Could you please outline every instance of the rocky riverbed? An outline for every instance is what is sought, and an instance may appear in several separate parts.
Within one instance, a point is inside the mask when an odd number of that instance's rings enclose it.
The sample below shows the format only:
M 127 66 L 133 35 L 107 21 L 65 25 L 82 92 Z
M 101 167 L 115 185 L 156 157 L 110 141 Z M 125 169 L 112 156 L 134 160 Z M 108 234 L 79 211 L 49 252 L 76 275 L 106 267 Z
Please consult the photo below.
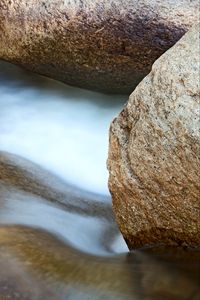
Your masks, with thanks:
M 200 275 L 199 263 L 200 257 L 198 251 L 187 249 L 178 249 L 158 247 L 129 252 L 116 224 L 112 210 L 111 200 L 106 187 L 107 176 L 106 169 L 107 144 L 102 142 L 106 138 L 110 120 L 121 108 L 127 99 L 123 97 L 114 97 L 73 89 L 55 82 L 26 72 L 11 65 L 1 62 L 0 133 L 0 299 L 24 300 L 97 299 L 119 300 L 146 299 L 198 299 L 200 294 L 198 279 Z M 88 145 L 83 144 L 83 137 L 88 139 Z M 94 133 L 98 133 L 98 141 L 95 137 Z M 76 124 L 80 129 L 75 130 Z

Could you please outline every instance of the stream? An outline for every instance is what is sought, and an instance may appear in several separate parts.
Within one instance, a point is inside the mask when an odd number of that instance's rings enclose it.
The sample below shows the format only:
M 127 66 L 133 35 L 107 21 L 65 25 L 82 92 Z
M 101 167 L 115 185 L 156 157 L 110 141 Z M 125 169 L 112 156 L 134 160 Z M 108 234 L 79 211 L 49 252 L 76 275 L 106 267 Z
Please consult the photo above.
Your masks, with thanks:
M 106 299 L 111 300 L 170 299 L 200 299 L 199 279 L 200 275 L 200 254 L 198 250 L 166 248 L 162 246 L 129 252 L 125 242 L 117 227 L 112 210 L 111 198 L 107 187 L 108 175 L 106 164 L 108 148 L 108 134 L 110 122 L 120 111 L 129 97 L 125 95 L 107 95 L 71 87 L 56 81 L 28 72 L 1 60 L 0 65 L 0 300 L 10 299 L 15 300 L 66 300 L 93 300 Z

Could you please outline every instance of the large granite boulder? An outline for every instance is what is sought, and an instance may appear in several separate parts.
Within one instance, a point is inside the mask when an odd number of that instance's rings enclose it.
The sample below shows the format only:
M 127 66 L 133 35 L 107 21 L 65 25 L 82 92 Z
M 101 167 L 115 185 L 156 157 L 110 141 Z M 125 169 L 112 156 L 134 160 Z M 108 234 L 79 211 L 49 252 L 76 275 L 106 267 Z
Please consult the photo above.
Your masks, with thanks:
M 119 115 L 113 122 L 110 129 L 110 141 L 108 165 L 110 174 L 109 185 L 113 200 L 113 206 L 120 229 L 130 249 L 155 244 L 176 245 L 196 247 L 200 246 L 200 163 L 199 159 L 200 149 L 199 121 L 200 81 L 200 50 L 199 25 L 192 29 L 173 47 L 164 54 L 154 63 L 151 73 L 142 81 L 131 95 L 127 104 Z
M 79 1 L 71 0 L 67 1 L 55 0 L 50 1 L 44 0 L 0 0 L 0 58 L 22 66 L 37 73 L 43 74 L 70 84 L 85 88 L 115 93 L 126 93 L 131 92 L 138 82 L 150 71 L 152 64 L 160 55 L 174 44 L 192 25 L 199 16 L 199 0 L 164 0 L 160 1 L 154 0 L 107 0 Z

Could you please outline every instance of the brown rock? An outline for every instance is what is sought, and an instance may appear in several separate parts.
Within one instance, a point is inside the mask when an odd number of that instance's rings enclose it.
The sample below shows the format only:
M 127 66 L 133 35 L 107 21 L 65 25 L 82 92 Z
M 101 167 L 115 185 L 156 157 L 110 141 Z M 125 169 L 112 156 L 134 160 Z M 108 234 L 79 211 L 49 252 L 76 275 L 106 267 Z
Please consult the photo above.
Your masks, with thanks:
M 165 51 L 169 48 L 188 30 L 198 17 L 199 0 L 164 0 L 160 1 L 154 0 L 143 0 L 101 1 L 95 0 L 80 1 L 54 0 L 50 1 L 38 0 L 0 0 L 0 58 L 22 66 L 37 73 L 43 74 L 70 84 L 86 88 L 116 93 L 124 93 L 131 92 L 136 85 L 150 70 L 152 63 Z
M 120 229 L 130 249 L 147 245 L 159 243 L 169 245 L 188 245 L 194 247 L 200 246 L 200 171 L 199 155 L 200 151 L 199 118 L 200 83 L 199 72 L 200 68 L 199 25 L 191 30 L 173 47 L 169 50 L 154 63 L 151 73 L 140 83 L 130 97 L 128 103 L 118 117 L 113 121 L 110 131 L 110 144 L 108 164 L 110 174 L 109 186 L 113 199 L 113 206 Z

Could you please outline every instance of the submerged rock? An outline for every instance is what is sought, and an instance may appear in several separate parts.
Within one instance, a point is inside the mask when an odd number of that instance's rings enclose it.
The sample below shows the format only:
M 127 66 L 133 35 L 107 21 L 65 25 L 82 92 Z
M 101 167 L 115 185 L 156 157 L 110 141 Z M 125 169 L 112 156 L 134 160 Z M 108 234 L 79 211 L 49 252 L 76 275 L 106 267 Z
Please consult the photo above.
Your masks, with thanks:
M 117 118 L 113 122 L 110 129 L 110 143 L 108 165 L 110 174 L 109 181 L 109 187 L 112 194 L 114 211 L 121 231 L 130 249 L 151 244 L 180 245 L 186 245 L 194 247 L 200 246 L 200 216 L 199 212 L 200 204 L 200 174 L 199 151 L 200 147 L 199 122 L 200 79 L 199 74 L 200 64 L 199 55 L 200 51 L 199 44 L 199 28 L 197 25 L 185 35 L 181 40 L 154 63 L 151 73 L 141 82 L 132 94 L 126 106 Z
M 150 70 L 152 64 L 160 55 L 174 44 L 192 25 L 198 17 L 199 1 L 180 0 L 176 1 L 170 0 L 159 1 L 153 0 L 96 1 L 64 1 L 56 0 L 52 1 L 14 0 L 0 0 L 0 58 L 22 66 L 33 71 L 62 81 L 67 83 L 85 88 L 115 93 L 130 93 L 136 85 Z

